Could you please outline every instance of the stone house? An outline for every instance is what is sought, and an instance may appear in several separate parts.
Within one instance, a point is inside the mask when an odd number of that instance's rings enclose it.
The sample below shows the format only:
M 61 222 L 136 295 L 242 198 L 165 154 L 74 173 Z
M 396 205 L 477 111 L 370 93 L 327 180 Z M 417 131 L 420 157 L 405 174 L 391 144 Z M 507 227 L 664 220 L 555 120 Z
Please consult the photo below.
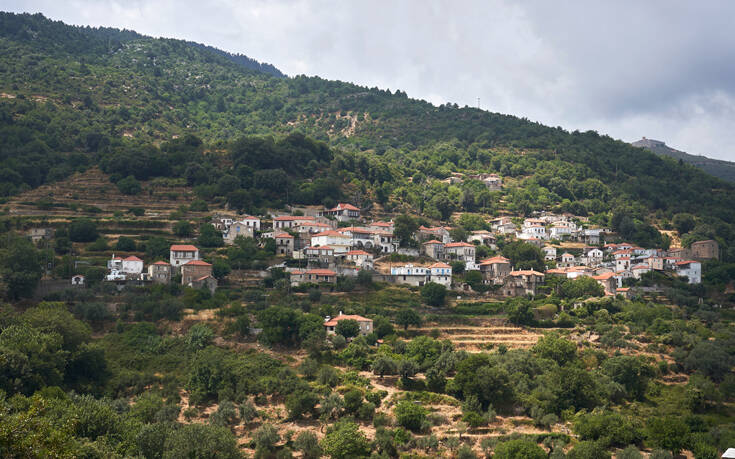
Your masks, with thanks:
M 367 335 L 373 332 L 373 320 L 357 315 L 345 315 L 340 311 L 339 315 L 333 318 L 327 317 L 325 318 L 324 325 L 327 335 L 332 335 L 336 333 L 336 327 L 339 322 L 343 320 L 355 320 L 359 326 L 359 334 L 363 336 Z
M 690 247 L 691 258 L 698 260 L 719 259 L 719 244 L 714 240 L 707 240 L 701 241 L 693 242 Z
M 504 281 L 501 290 L 503 295 L 508 296 L 525 296 L 529 295 L 534 296 L 537 294 L 538 288 L 544 281 L 544 273 L 539 272 L 532 270 L 523 270 L 521 271 L 511 271 Z
M 188 285 L 195 281 L 212 275 L 212 264 L 200 260 L 192 260 L 181 266 L 181 279 L 182 285 Z
M 255 227 L 249 225 L 245 222 L 241 221 L 236 221 L 231 224 L 223 234 L 223 239 L 225 244 L 232 245 L 238 236 L 249 238 L 253 238 L 254 236 Z
M 321 212 L 321 215 L 327 217 L 334 217 L 337 221 L 344 222 L 361 218 L 360 217 L 360 209 L 355 206 L 348 203 L 338 203 L 334 208 L 325 210 Z
M 479 265 L 480 271 L 482 275 L 484 284 L 488 284 L 499 285 L 503 283 L 504 279 L 511 273 L 511 264 L 509 259 L 501 256 L 497 256 L 488 259 L 482 260 Z
M 445 244 L 443 242 L 436 240 L 431 240 L 422 244 L 421 248 L 423 253 L 427 256 L 434 259 L 439 260 L 444 258 L 444 248 Z
M 154 283 L 159 283 L 166 284 L 170 283 L 172 274 L 171 270 L 171 266 L 169 263 L 162 261 L 158 261 L 148 266 L 148 272 L 151 279 Z
M 294 236 L 288 233 L 279 233 L 275 235 L 276 247 L 276 254 L 290 257 L 293 255 L 294 247 Z

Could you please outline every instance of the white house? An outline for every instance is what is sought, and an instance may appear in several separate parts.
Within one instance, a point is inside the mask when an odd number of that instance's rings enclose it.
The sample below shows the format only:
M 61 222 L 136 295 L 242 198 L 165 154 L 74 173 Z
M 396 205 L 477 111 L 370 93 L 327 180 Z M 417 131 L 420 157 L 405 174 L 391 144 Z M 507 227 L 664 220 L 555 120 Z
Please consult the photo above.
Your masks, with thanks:
M 416 286 L 423 286 L 427 282 L 427 278 L 430 274 L 430 271 L 426 267 L 415 266 L 411 264 L 408 264 L 404 266 L 392 267 L 391 270 L 391 274 L 395 283 Z
M 501 217 L 491 221 L 491 228 L 493 232 L 500 234 L 510 234 L 516 232 L 516 225 L 512 221 L 510 217 Z
M 143 260 L 135 256 L 129 256 L 122 260 L 122 272 L 129 274 L 138 274 L 142 273 L 143 269 L 143 264 L 144 266 Z
M 451 286 L 452 278 L 452 270 L 451 266 L 445 263 L 439 262 L 429 266 L 430 274 L 430 282 L 437 283 L 443 285 L 448 288 Z
M 309 216 L 289 216 L 281 216 L 273 218 L 273 226 L 274 230 L 291 228 L 296 226 L 315 221 L 315 217 Z
M 239 220 L 241 222 L 245 225 L 251 227 L 255 231 L 260 231 L 261 227 L 261 222 L 260 218 L 254 216 L 250 216 L 248 215 Z
M 83 287 L 85 284 L 85 276 L 78 274 L 71 277 L 71 284 L 72 286 Z
M 313 235 L 311 238 L 311 247 L 327 245 L 335 247 L 339 246 L 346 247 L 351 247 L 351 240 L 350 236 L 333 230 L 328 230 Z
M 172 245 L 170 248 L 170 265 L 175 269 L 193 260 L 199 260 L 199 252 L 198 248 L 192 245 Z
M 558 266 L 561 267 L 571 266 L 575 264 L 575 256 L 567 252 L 566 252 L 561 255 L 560 263 L 559 261 Z
M 465 242 L 453 242 L 444 245 L 444 255 L 446 259 L 463 261 L 467 264 L 474 264 L 476 255 L 476 247 L 472 244 Z
M 644 274 L 651 271 L 653 269 L 649 266 L 650 265 L 646 263 L 644 264 L 640 264 L 634 265 L 631 269 L 632 274 L 633 272 L 633 277 L 636 279 L 640 279 L 642 276 Z
M 325 210 L 321 212 L 321 216 L 329 216 L 334 217 L 338 221 L 342 222 L 357 219 L 360 217 L 360 209 L 355 206 L 348 203 L 338 203 L 334 208 Z
M 687 276 L 689 284 L 697 284 L 701 283 L 701 263 L 697 261 L 691 260 L 684 260 L 676 263 L 676 274 L 679 276 Z
M 631 261 L 630 257 L 620 257 L 615 259 L 615 268 L 616 272 L 628 271 L 630 269 L 631 265 Z
M 369 253 L 362 250 L 351 250 L 345 253 L 345 259 L 353 263 L 358 267 L 364 269 L 372 269 L 373 265 L 373 255 Z
M 545 246 L 542 248 L 542 252 L 543 250 L 545 256 L 545 260 L 555 260 L 557 256 L 557 251 L 555 247 L 551 246 Z
M 522 232 L 517 235 L 518 238 L 525 240 L 534 238 L 543 240 L 547 239 L 546 229 L 543 225 L 523 226 Z

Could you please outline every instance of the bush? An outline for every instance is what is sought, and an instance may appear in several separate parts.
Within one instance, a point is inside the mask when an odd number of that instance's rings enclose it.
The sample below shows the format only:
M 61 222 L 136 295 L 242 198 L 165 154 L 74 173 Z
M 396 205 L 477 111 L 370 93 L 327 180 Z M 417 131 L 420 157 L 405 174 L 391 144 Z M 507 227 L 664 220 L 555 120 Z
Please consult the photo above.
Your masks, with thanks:
M 122 194 L 129 195 L 136 195 L 140 193 L 142 189 L 140 182 L 132 176 L 127 176 L 127 177 L 118 181 L 116 185 L 118 189 Z
M 567 455 L 567 459 L 610 459 L 611 455 L 598 443 L 590 441 L 582 441 L 575 446 Z
M 422 298 L 427 305 L 438 307 L 444 304 L 447 291 L 445 286 L 443 285 L 432 282 L 429 282 L 421 288 L 421 294 Z
M 115 250 L 120 251 L 126 252 L 135 251 L 136 247 L 135 241 L 131 238 L 124 236 L 120 236 L 117 241 L 115 246 Z
M 356 320 L 350 319 L 346 319 L 344 320 L 340 320 L 337 324 L 335 330 L 336 333 L 345 337 L 346 338 L 351 338 L 356 336 L 360 333 L 360 328 L 359 324 Z
M 398 403 L 394 409 L 394 413 L 397 423 L 401 426 L 412 431 L 417 432 L 421 430 L 427 415 L 427 411 L 423 406 L 411 401 L 404 400 Z
M 511 440 L 498 444 L 495 449 L 493 458 L 498 459 L 546 459 L 547 456 L 544 450 L 531 440 L 521 439 L 517 439 L 515 440 Z
M 69 239 L 73 242 L 91 242 L 97 239 L 98 233 L 96 223 L 89 219 L 83 218 L 72 221 L 69 228 Z

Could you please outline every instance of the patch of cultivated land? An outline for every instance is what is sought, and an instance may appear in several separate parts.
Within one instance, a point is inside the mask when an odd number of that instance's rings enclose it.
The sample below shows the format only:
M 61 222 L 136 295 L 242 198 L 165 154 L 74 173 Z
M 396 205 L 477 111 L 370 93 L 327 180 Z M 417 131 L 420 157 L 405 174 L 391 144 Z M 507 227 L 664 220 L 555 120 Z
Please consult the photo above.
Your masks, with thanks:
M 503 318 L 471 318 L 468 324 L 455 325 L 427 323 L 417 330 L 424 334 L 436 333 L 433 331 L 438 329 L 439 335 L 437 339 L 444 340 L 450 340 L 454 345 L 456 349 L 471 352 L 487 351 L 489 348 L 498 346 L 502 344 L 511 349 L 533 347 L 544 332 L 515 326 Z
M 76 207 L 81 211 L 85 207 L 94 207 L 100 210 L 102 214 L 110 214 L 116 211 L 125 211 L 137 206 L 146 210 L 146 217 L 160 219 L 175 211 L 182 205 L 188 206 L 195 198 L 190 188 L 162 181 L 141 182 L 142 191 L 135 196 L 123 195 L 109 179 L 109 175 L 102 172 L 99 168 L 93 167 L 84 172 L 76 173 L 67 179 L 42 186 L 15 196 L 6 205 L 11 215 L 59 217 L 77 215 Z M 35 204 L 40 201 L 52 203 L 52 207 L 41 209 Z

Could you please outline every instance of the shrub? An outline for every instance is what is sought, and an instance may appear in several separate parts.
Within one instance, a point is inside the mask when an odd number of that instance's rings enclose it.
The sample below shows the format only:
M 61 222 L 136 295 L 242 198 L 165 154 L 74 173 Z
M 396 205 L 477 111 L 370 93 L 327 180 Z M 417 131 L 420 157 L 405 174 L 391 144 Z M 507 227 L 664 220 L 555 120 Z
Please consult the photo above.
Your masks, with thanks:
M 444 304 L 447 291 L 445 286 L 443 285 L 432 282 L 429 282 L 421 288 L 421 294 L 422 298 L 427 305 L 438 307 Z
M 129 195 L 136 195 L 140 193 L 142 189 L 140 182 L 132 176 L 128 176 L 120 180 L 116 184 L 118 189 L 122 194 Z
M 546 459 L 547 456 L 544 450 L 531 440 L 521 439 L 517 439 L 500 443 L 496 446 L 493 457 L 496 459 L 516 459 L 520 458 L 527 459 Z
M 407 401 L 403 400 L 397 404 L 394 410 L 394 414 L 399 425 L 415 432 L 420 431 L 426 419 L 427 411 L 424 407 L 411 401 Z

